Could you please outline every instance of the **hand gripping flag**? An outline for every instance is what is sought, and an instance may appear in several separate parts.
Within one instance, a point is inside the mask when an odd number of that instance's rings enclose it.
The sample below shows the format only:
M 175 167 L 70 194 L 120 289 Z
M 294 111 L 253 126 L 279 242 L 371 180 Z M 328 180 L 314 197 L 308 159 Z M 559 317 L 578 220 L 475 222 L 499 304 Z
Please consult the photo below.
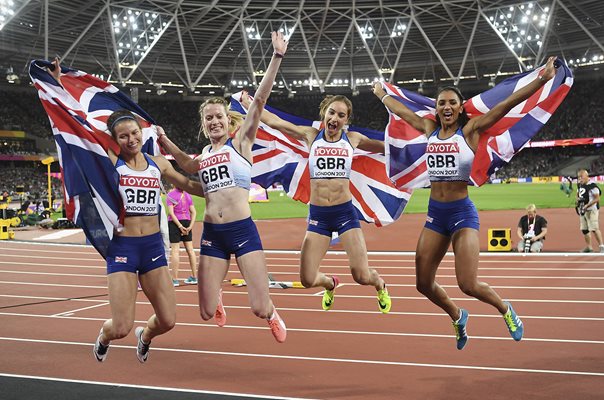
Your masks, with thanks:
M 291 198 L 307 203 L 310 199 L 310 178 L 308 164 L 309 149 L 306 143 L 290 137 L 260 122 L 252 151 L 253 155 L 252 181 L 266 188 L 275 183 L 281 183 Z M 355 148 L 350 181 L 350 188 L 358 217 L 363 220 L 381 226 L 391 223 L 401 215 L 411 195 L 411 190 L 397 190 L 392 184 L 386 174 L 384 155 L 366 152 Z M 313 125 L 312 121 L 284 113 L 266 106 L 266 109 L 284 119 L 297 125 Z M 351 126 L 350 130 L 357 131 L 373 139 L 384 140 L 383 133 Z M 232 95 L 232 108 L 245 114 L 246 111 L 240 102 L 242 91 Z
M 150 154 L 158 154 L 159 150 L 152 118 L 127 96 L 112 85 L 84 72 L 62 66 L 61 86 L 46 69 L 52 65 L 49 61 L 33 60 L 30 65 L 29 73 L 44 108 L 48 115 L 56 144 L 63 182 L 67 217 L 83 229 L 89 241 L 104 258 L 107 253 L 107 249 L 115 231 L 120 229 L 123 216 L 123 207 L 118 191 L 119 176 L 114 166 L 107 155 L 110 148 L 118 155 L 119 149 L 107 130 L 106 121 L 111 113 L 119 109 L 127 109 L 136 114 L 143 129 L 143 152 Z
M 512 109 L 498 122 L 481 135 L 471 171 L 471 183 L 480 186 L 486 182 L 493 173 L 509 162 L 514 155 L 524 147 L 549 119 L 568 93 L 573 83 L 572 73 L 563 61 L 556 60 L 557 75 L 529 98 Z M 389 122 L 386 128 L 386 150 L 388 175 L 397 188 L 415 188 L 429 186 L 425 157 L 427 138 L 400 118 L 389 111 Z M 470 118 L 485 114 L 493 107 L 535 79 L 544 67 L 513 76 L 500 83 L 493 88 L 468 100 L 464 106 Z M 386 92 L 421 117 L 434 119 L 435 111 L 435 100 L 384 82 Z

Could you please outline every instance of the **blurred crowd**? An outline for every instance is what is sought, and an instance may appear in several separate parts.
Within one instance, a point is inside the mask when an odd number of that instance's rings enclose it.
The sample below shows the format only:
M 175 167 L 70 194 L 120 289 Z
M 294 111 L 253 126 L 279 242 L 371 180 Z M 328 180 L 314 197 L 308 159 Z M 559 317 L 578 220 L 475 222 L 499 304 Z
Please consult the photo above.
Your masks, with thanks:
M 599 101 L 598 94 L 604 92 L 604 79 L 588 81 L 576 81 L 570 93 L 547 124 L 533 140 L 543 140 L 594 137 L 604 137 L 604 120 L 598 116 L 604 112 L 604 102 Z M 29 135 L 25 139 L 4 137 L 0 138 L 0 154 L 22 155 L 35 154 L 42 150 L 36 147 L 35 137 L 50 140 L 51 134 L 48 119 L 33 88 L 18 90 L 0 90 L 0 130 L 15 130 L 24 131 Z M 177 101 L 176 97 L 162 96 L 140 98 L 139 103 L 183 150 L 196 155 L 208 141 L 201 135 L 198 108 L 201 101 Z M 572 146 L 561 148 L 544 148 L 526 149 L 516 156 L 512 162 L 497 172 L 496 177 L 501 178 L 546 175 L 556 175 L 558 169 L 574 157 L 600 156 L 582 167 L 594 172 L 604 174 L 604 157 L 601 146 Z M 16 184 L 26 184 L 34 194 L 44 194 L 46 190 L 46 170 L 38 163 L 39 167 L 26 162 L 17 163 L 2 161 L 0 165 L 3 178 L 0 184 L 0 190 L 13 190 Z M 353 102 L 352 125 L 383 131 L 389 117 L 382 104 L 369 92 L 363 92 L 355 96 L 348 96 Z M 268 105 L 288 113 L 311 120 L 319 120 L 319 106 L 324 97 L 321 93 L 303 94 L 299 93 L 292 97 L 282 94 L 274 94 L 269 98 Z M 58 189 L 60 185 L 59 180 L 53 179 L 53 184 Z M 474 93 L 465 93 L 467 98 Z M 426 93 L 428 97 L 436 93 Z

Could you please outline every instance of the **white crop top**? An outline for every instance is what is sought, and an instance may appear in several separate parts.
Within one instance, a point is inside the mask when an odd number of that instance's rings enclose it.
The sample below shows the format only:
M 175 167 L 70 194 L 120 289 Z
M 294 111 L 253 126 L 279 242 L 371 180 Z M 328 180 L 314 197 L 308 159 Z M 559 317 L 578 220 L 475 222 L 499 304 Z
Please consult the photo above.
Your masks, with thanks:
M 120 175 L 119 190 L 127 216 L 149 216 L 159 214 L 160 194 L 160 183 L 161 171 L 155 162 L 149 157 L 143 153 L 148 165 L 146 169 L 141 171 L 131 169 L 119 156 L 115 167 Z
M 311 179 L 328 179 L 337 178 L 350 179 L 350 175 L 354 149 L 350 142 L 344 130 L 339 141 L 333 142 L 326 141 L 324 137 L 324 130 L 321 130 L 311 145 L 309 155 L 309 170 Z
M 252 167 L 251 163 L 235 150 L 232 144 L 232 139 L 229 138 L 223 146 L 218 150 L 213 153 L 211 148 L 201 158 L 198 172 L 204 193 L 208 193 L 227 188 L 234 187 L 240 187 L 249 191 L 251 184 L 251 171 Z
M 444 139 L 439 139 L 440 128 L 438 128 L 429 136 L 426 151 L 426 162 L 428 171 L 428 175 L 431 182 L 463 181 L 468 182 L 470 178 L 470 174 L 474 157 L 474 152 L 469 146 L 466 141 L 461 128 L 458 128 L 454 135 L 450 138 Z

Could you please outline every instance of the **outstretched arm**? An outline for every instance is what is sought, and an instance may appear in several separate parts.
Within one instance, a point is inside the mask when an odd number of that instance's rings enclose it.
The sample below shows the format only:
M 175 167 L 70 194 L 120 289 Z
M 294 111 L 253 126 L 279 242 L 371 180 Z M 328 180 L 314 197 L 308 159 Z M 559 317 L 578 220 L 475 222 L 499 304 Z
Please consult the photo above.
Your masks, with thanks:
M 253 143 L 256 137 L 257 130 L 264 107 L 270 95 L 279 67 L 286 52 L 288 43 L 284 38 L 282 32 L 272 32 L 272 43 L 274 52 L 265 74 L 255 94 L 254 99 L 248 107 L 248 111 L 244 122 L 238 135 L 243 151 L 250 151 Z M 247 97 L 244 93 L 242 97 Z
M 358 132 L 354 131 L 348 132 L 349 139 L 353 140 L 357 143 L 356 148 L 366 151 L 376 153 L 384 154 L 385 150 L 385 146 L 383 141 L 368 138 L 368 137 Z
M 464 128 L 464 134 L 471 135 L 480 134 L 488 129 L 496 123 L 514 107 L 527 99 L 554 77 L 556 73 L 554 63 L 557 57 L 551 56 L 548 60 L 543 73 L 527 85 L 511 95 L 506 99 L 495 106 L 482 116 L 471 119 Z
M 274 59 L 277 58 L 274 54 L 268 69 L 252 102 L 251 98 L 245 93 L 242 94 L 241 101 L 242 105 L 248 109 L 248 114 L 246 121 L 249 119 L 255 121 L 259 120 L 270 127 L 280 131 L 296 139 L 308 142 L 313 138 L 316 133 L 313 127 L 295 125 L 264 109 L 267 100 L 271 90 L 273 83 L 280 61 Z M 277 54 L 279 48 L 284 47 L 284 52 L 287 47 L 287 42 L 282 40 L 282 33 L 273 33 L 273 46 Z M 258 122 L 255 122 L 252 143 L 255 138 Z M 257 99 L 258 104 L 254 107 Z M 270 71 L 272 67 L 275 71 Z M 269 73 L 273 76 L 269 78 Z
M 374 94 L 376 95 L 389 110 L 401 118 L 417 130 L 425 135 L 432 133 L 436 128 L 436 124 L 433 120 L 421 117 L 417 115 L 410 109 L 403 104 L 397 101 L 387 94 L 382 85 L 381 82 L 375 82 L 372 89 Z
M 196 173 L 199 169 L 199 161 L 190 157 L 190 156 L 183 151 L 167 137 L 162 127 L 157 126 L 158 141 L 162 147 L 164 149 L 173 156 L 179 166 L 186 172 L 191 174 Z

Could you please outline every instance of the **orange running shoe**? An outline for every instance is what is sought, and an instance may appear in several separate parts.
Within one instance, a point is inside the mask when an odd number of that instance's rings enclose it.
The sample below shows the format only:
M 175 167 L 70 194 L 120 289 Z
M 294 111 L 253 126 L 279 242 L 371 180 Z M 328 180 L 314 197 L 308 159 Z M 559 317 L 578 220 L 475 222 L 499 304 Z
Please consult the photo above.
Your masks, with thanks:
M 269 326 L 271 330 L 273 335 L 277 341 L 277 342 L 282 343 L 286 340 L 287 333 L 286 326 L 284 322 L 278 314 L 275 308 L 273 314 L 267 321 Z
M 219 299 L 216 311 L 214 317 L 216 324 L 220 327 L 221 327 L 225 326 L 226 322 L 226 312 L 223 305 L 222 296 L 223 292 L 220 288 L 219 295 Z

